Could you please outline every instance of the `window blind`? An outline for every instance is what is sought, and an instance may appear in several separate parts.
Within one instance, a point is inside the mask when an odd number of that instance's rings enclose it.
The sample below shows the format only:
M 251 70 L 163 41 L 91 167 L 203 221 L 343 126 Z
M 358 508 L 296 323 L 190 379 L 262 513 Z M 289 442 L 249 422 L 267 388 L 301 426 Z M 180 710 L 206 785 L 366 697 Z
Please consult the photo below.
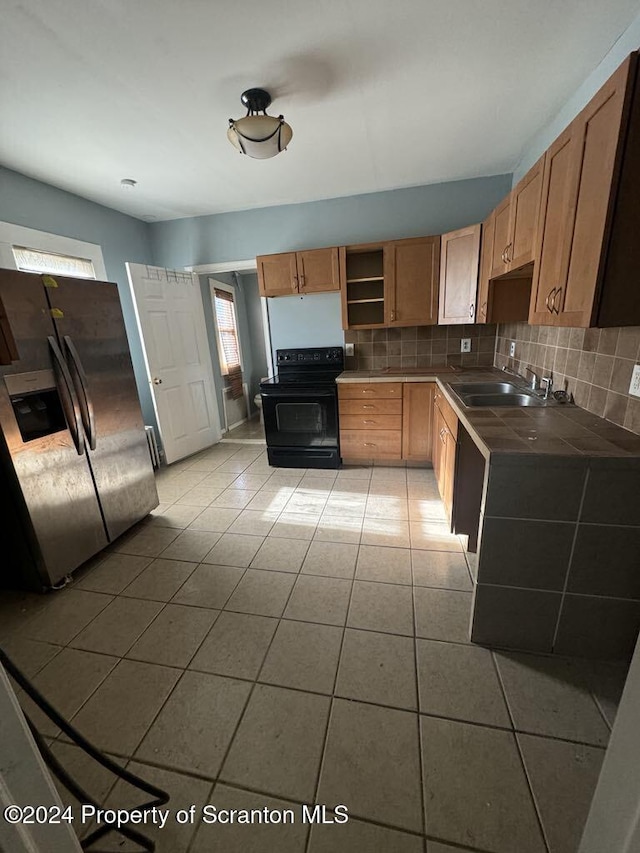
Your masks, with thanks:
M 55 274 L 81 278 L 96 279 L 93 262 L 87 259 L 46 252 L 25 247 L 13 246 L 12 248 L 15 261 L 19 270 L 29 272 Z
M 224 374 L 240 370 L 240 353 L 233 297 L 231 293 L 215 288 L 215 306 L 220 345 L 221 368 Z

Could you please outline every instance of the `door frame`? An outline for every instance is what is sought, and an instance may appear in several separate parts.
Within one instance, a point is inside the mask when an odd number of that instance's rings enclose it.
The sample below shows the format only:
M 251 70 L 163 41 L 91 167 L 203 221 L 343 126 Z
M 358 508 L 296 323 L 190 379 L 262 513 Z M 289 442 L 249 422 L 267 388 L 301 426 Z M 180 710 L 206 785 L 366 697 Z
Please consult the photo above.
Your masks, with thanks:
M 251 259 L 187 266 L 183 267 L 186 271 L 193 272 L 199 275 L 205 275 L 215 277 L 216 273 L 249 272 L 257 272 L 256 258 Z M 267 298 L 260 296 L 262 315 L 262 321 L 266 361 L 269 377 L 274 374 L 268 306 Z
M 215 302 L 215 290 L 219 289 L 229 292 L 233 297 L 234 314 L 236 322 L 236 330 L 241 371 L 243 376 L 243 397 L 246 409 L 246 417 L 238 423 L 242 423 L 249 419 L 250 411 L 249 394 L 244 371 L 245 362 L 238 319 L 238 304 L 237 300 L 238 292 L 237 287 L 218 280 L 210 275 L 208 278 L 210 301 L 216 340 L 216 355 L 219 369 L 221 367 L 220 360 L 220 339 Z M 224 392 L 225 388 L 223 388 L 222 410 L 219 414 L 221 425 L 221 430 L 225 433 L 238 424 L 229 425 L 227 417 Z M 224 383 L 224 374 L 221 374 Z M 224 426 L 222 422 L 224 417 Z

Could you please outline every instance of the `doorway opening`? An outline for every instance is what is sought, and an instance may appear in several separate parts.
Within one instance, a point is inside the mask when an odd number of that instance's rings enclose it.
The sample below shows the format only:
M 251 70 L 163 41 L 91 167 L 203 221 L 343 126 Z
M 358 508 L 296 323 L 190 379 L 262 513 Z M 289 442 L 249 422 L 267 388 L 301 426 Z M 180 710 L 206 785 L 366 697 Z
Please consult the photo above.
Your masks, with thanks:
M 264 443 L 264 434 L 261 416 L 260 381 L 271 374 L 269 328 L 265 299 L 259 295 L 256 270 L 231 270 L 207 277 L 211 308 L 211 333 L 210 337 L 216 386 L 218 397 L 223 442 Z

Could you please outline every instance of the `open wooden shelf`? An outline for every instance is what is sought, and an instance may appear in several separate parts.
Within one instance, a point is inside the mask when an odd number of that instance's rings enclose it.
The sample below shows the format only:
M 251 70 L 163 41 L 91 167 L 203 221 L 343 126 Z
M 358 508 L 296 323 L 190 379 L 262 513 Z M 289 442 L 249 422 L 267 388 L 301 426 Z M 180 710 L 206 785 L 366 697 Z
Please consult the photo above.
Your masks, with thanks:
M 378 298 L 356 299 L 347 299 L 348 304 L 356 304 L 373 303 L 384 302 L 384 297 Z
M 363 277 L 355 278 L 347 278 L 347 283 L 367 282 L 378 281 L 384 280 L 384 278 L 381 274 L 376 276 Z

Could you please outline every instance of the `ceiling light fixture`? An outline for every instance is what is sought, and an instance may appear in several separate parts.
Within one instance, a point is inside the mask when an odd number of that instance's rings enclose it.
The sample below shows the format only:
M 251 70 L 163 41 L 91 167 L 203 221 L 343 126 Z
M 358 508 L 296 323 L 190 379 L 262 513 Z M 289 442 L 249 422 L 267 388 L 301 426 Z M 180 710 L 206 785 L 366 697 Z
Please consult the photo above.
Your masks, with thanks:
M 137 184 L 137 180 L 126 178 L 120 181 L 121 188 L 124 190 L 130 190 L 135 188 Z
M 271 158 L 287 148 L 293 134 L 292 128 L 284 120 L 282 115 L 277 117 L 267 115 L 266 110 L 271 103 L 271 95 L 266 91 L 259 88 L 253 88 L 242 93 L 241 101 L 247 108 L 246 116 L 237 120 L 229 119 L 228 139 L 239 152 L 256 159 L 266 159 Z

